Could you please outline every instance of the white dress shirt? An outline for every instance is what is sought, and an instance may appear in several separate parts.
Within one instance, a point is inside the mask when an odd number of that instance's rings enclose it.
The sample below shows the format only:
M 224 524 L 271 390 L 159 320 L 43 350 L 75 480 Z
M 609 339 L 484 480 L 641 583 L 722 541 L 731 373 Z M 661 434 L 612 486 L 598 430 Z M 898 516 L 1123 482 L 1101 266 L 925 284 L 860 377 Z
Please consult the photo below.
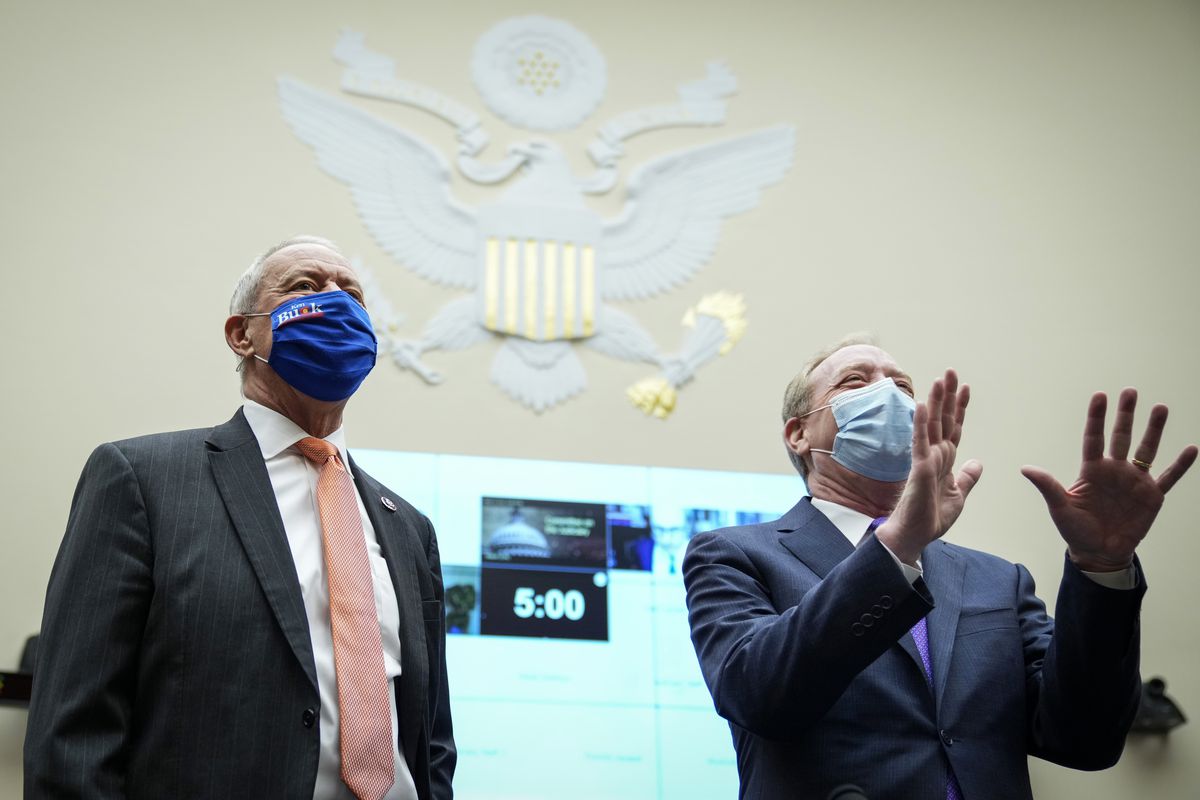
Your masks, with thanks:
M 867 531 L 874 518 L 843 505 L 812 497 L 811 505 L 828 518 L 848 540 L 853 547 L 857 548 L 867 537 Z M 885 545 L 880 541 L 881 546 L 889 553 L 910 584 L 912 584 L 924 574 L 919 561 L 915 567 L 904 563 Z
M 339 717 L 336 673 L 333 650 L 328 587 L 317 498 L 318 467 L 298 452 L 293 445 L 309 435 L 287 417 L 247 399 L 243 406 L 246 419 L 259 444 L 275 494 L 300 583 L 315 662 L 320 698 L 320 752 L 313 800 L 354 800 L 354 795 L 340 778 Z M 373 576 L 375 601 L 379 619 L 385 671 L 393 687 L 401 672 L 398 604 L 388 567 L 359 494 L 355 492 Z M 395 781 L 384 800 L 417 800 L 415 785 L 399 747 L 396 699 L 394 690 L 389 693 L 395 775 Z M 324 439 L 336 447 L 348 473 L 350 468 L 345 445 L 344 429 L 340 428 Z
M 812 506 L 826 516 L 856 549 L 867 537 L 867 530 L 874 518 L 868 516 L 846 506 L 812 497 L 811 502 Z M 1131 589 L 1137 586 L 1137 570 L 1132 566 L 1116 572 L 1083 572 L 1088 578 L 1105 587 L 1115 589 Z M 903 563 L 890 549 L 883 545 L 911 585 L 924 574 L 919 561 L 915 567 Z

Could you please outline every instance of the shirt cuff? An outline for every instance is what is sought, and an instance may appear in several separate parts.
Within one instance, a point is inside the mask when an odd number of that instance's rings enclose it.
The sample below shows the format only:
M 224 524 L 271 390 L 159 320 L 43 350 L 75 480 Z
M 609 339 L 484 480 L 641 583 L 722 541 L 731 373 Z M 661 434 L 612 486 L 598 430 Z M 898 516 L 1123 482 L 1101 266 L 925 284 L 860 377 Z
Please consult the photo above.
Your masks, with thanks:
M 903 562 L 880 540 L 881 545 L 900 569 L 908 583 L 912 586 L 919 578 L 923 577 L 923 570 L 918 559 L 916 568 Z M 1090 576 L 1094 573 L 1083 573 Z M 1107 575 L 1106 572 L 1101 574 Z
M 1080 571 L 1094 582 L 1107 588 L 1121 590 L 1128 590 L 1136 588 L 1138 584 L 1138 577 L 1136 568 L 1132 565 L 1123 570 L 1112 572 L 1098 572 Z

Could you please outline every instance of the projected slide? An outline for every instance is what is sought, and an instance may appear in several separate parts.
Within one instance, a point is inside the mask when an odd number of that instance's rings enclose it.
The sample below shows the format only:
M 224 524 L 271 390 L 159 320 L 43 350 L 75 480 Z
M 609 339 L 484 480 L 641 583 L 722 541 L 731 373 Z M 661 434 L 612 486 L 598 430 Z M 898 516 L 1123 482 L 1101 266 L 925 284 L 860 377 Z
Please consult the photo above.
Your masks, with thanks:
M 483 497 L 482 506 L 481 635 L 507 635 L 607 641 L 608 637 L 607 612 L 607 549 L 606 518 L 604 505 L 525 499 Z
M 737 795 L 736 767 L 728 726 L 714 711 L 691 646 L 680 569 L 688 541 L 699 531 L 778 518 L 805 493 L 798 476 L 720 472 L 355 450 L 354 460 L 429 516 L 437 527 L 446 589 L 447 658 L 459 762 L 454 788 L 462 800 L 583 800 L 607 798 L 722 799 Z

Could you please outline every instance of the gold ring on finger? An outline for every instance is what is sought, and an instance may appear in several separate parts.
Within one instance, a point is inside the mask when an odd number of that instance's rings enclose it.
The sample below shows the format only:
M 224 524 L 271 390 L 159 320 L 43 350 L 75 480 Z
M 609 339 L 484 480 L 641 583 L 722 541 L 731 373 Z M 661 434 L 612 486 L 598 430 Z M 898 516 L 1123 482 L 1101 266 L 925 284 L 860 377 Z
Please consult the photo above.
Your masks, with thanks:
M 1152 464 L 1141 460 L 1136 458 L 1132 458 L 1131 461 L 1132 464 L 1139 469 L 1148 472 L 1152 468 Z

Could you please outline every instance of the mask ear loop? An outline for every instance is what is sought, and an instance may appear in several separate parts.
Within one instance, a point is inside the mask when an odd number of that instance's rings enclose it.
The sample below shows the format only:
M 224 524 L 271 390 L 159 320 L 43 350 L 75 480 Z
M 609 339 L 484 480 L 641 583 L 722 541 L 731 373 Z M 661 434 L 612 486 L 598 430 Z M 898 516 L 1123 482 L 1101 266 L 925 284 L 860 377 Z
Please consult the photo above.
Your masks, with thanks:
M 240 372 L 244 367 L 246 359 L 252 357 L 264 363 L 269 365 L 269 361 L 256 353 L 255 353 L 250 356 L 243 356 L 235 366 L 235 372 Z
M 274 312 L 253 312 L 251 313 L 243 313 L 239 316 L 248 317 L 256 317 L 269 316 Z M 235 372 L 239 372 L 243 369 L 246 357 L 243 357 L 235 367 Z M 269 366 L 269 361 L 255 353 L 251 355 Z
M 833 403 L 830 403 L 810 411 L 798 416 L 797 419 L 802 419 L 807 416 L 821 410 L 828 408 L 832 408 Z
M 833 404 L 829 403 L 798 416 L 797 419 L 802 419 L 809 415 L 828 408 L 832 408 Z M 819 449 L 810 447 L 810 452 L 818 452 L 831 455 L 832 457 L 833 451 L 831 450 Z

